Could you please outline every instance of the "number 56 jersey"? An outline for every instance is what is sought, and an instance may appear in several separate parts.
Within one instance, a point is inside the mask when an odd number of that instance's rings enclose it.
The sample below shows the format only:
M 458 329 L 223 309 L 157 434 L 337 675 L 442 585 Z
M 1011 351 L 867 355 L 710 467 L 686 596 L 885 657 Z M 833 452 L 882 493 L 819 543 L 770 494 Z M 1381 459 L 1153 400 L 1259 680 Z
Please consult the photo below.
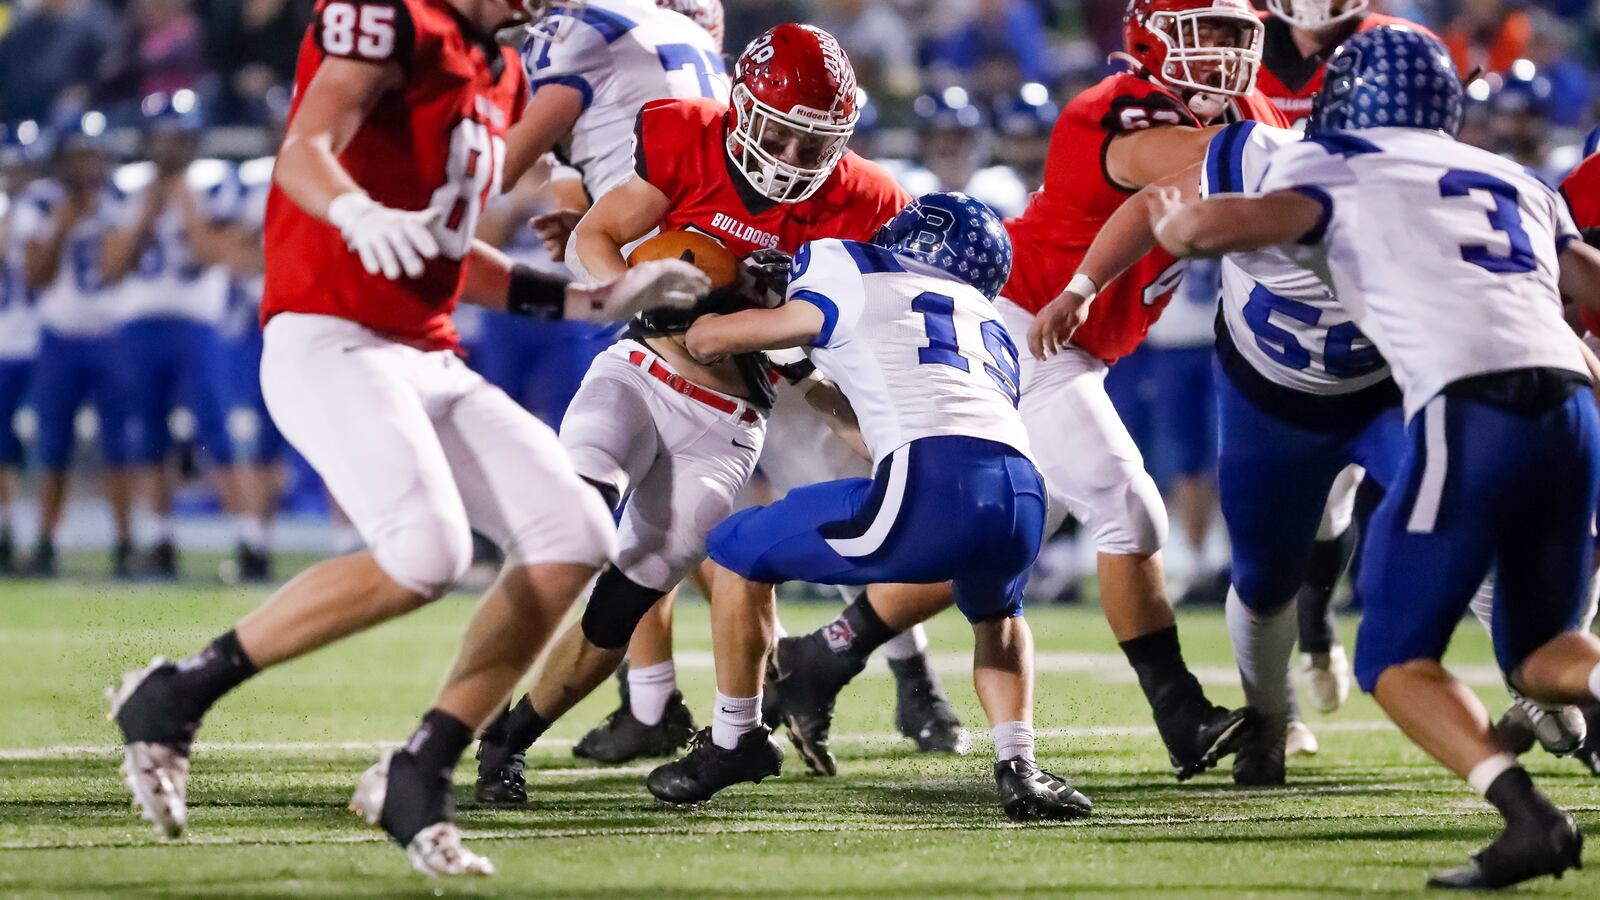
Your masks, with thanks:
M 442 251 L 419 278 L 391 279 L 367 273 L 335 228 L 301 210 L 275 183 L 268 198 L 265 225 L 266 271 L 261 313 L 263 324 L 281 311 L 329 315 L 356 322 L 388 338 L 425 349 L 454 349 L 458 339 L 450 318 L 461 289 L 468 255 L 484 201 L 499 192 L 506 131 L 517 120 L 526 101 L 526 81 L 514 51 L 473 32 L 443 0 L 320 0 L 300 49 L 290 127 L 318 70 L 329 57 L 379 64 L 398 63 L 405 81 L 379 97 L 338 161 L 376 202 L 400 210 L 438 210 L 432 229 Z
M 986 297 L 962 281 L 872 244 L 830 239 L 805 244 L 795 256 L 788 292 L 789 302 L 810 302 L 823 311 L 825 326 L 812 345 L 811 358 L 819 371 L 837 384 L 850 401 L 875 465 L 902 446 L 920 438 L 949 435 L 974 437 L 1002 443 L 1029 455 L 1027 435 L 1018 410 L 1018 359 L 1016 346 Z

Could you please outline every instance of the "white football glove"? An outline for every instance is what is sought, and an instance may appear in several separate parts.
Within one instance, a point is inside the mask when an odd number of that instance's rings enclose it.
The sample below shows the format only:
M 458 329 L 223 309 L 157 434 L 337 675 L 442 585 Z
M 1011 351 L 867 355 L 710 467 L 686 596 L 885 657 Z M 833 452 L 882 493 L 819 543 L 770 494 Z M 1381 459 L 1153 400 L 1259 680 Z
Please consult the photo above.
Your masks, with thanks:
M 393 281 L 399 279 L 402 273 L 411 278 L 421 277 L 426 261 L 440 256 L 440 248 L 429 227 L 439 214 L 439 210 L 404 211 L 383 206 L 364 193 L 352 191 L 336 197 L 328 206 L 328 221 L 341 231 L 349 249 L 358 255 L 366 271 L 371 274 L 382 274 Z
M 709 276 L 691 264 L 675 259 L 645 261 L 612 281 L 596 285 L 572 284 L 567 288 L 565 318 L 573 320 L 596 321 L 613 321 L 629 318 L 644 310 L 661 307 L 688 308 L 709 292 L 711 284 Z

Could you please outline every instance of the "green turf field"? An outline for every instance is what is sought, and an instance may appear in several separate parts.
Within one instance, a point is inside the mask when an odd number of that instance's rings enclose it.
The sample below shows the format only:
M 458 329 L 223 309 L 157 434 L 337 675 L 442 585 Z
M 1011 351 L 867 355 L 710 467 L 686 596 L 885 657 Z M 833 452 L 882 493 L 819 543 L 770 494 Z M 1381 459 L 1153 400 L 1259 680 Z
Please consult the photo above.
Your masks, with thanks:
M 1364 698 L 1329 718 L 1309 717 L 1323 743 L 1319 758 L 1291 763 L 1289 791 L 1238 790 L 1224 774 L 1209 774 L 1180 787 L 1169 774 L 1141 697 L 1096 609 L 1040 609 L 1031 614 L 1039 648 L 1040 762 L 1076 781 L 1098 804 L 1091 820 L 1050 826 L 1013 826 L 995 804 L 986 735 L 969 758 L 922 758 L 892 732 L 893 685 L 885 669 L 871 669 L 841 700 L 838 779 L 809 778 L 791 752 L 783 778 L 730 791 L 702 810 L 662 808 L 642 788 L 645 766 L 608 770 L 582 765 L 569 754 L 569 743 L 615 703 L 608 689 L 563 721 L 530 763 L 531 808 L 515 812 L 470 809 L 470 767 L 457 771 L 468 838 L 499 865 L 495 879 L 439 884 L 413 877 L 401 852 L 344 810 L 354 780 L 383 744 L 405 738 L 447 665 L 470 604 L 458 598 L 254 681 L 220 704 L 202 732 L 191 785 L 191 836 L 174 845 L 161 842 L 132 814 L 115 772 L 114 732 L 103 716 L 102 687 L 154 653 L 180 654 L 198 647 L 259 600 L 258 593 L 218 588 L 0 583 L 0 896 L 186 896 L 849 897 L 1016 895 L 1267 897 L 1420 895 L 1425 870 L 1457 863 L 1492 834 L 1496 820 L 1489 808 L 1409 746 Z M 1220 702 L 1239 701 L 1219 611 L 1182 611 L 1187 654 Z M 680 676 L 696 714 L 705 713 L 711 687 L 705 608 L 686 602 L 679 620 Z M 1600 786 L 1575 766 L 1536 753 L 1528 761 L 1558 802 L 1575 809 L 1581 824 L 1600 833 Z M 962 716 L 972 725 L 982 722 L 965 670 L 970 638 L 963 622 L 949 615 L 933 626 L 938 663 Z M 1498 711 L 1504 704 L 1482 632 L 1467 622 L 1451 658 Z M 1549 896 L 1600 897 L 1600 872 L 1523 890 Z M 785 612 L 790 630 L 812 627 L 833 613 L 827 605 L 796 605 Z

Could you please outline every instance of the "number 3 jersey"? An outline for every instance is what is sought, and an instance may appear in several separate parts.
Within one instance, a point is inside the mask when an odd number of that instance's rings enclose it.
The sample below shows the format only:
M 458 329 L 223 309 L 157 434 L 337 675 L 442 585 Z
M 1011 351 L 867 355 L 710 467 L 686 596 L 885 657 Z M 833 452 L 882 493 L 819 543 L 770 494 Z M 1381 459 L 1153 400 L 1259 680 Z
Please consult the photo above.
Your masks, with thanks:
M 478 34 L 442 0 L 321 0 L 301 45 L 290 128 L 308 87 L 325 59 L 332 57 L 382 64 L 397 63 L 404 72 L 404 83 L 380 96 L 338 161 L 376 202 L 399 210 L 438 210 L 432 229 L 442 251 L 420 277 L 392 280 L 366 272 L 337 229 L 300 209 L 276 184 L 269 195 L 265 222 L 266 278 L 261 311 L 263 324 L 280 312 L 323 314 L 349 319 L 391 339 L 427 349 L 454 349 L 458 339 L 450 318 L 463 283 L 465 264 L 483 203 L 499 191 L 506 132 L 523 110 L 528 88 L 514 51 Z
M 1482 374 L 1543 366 L 1587 374 L 1576 338 L 1565 322 L 1558 285 L 1560 248 L 1580 237 L 1562 198 L 1519 165 L 1434 132 L 1399 128 L 1377 128 L 1313 136 L 1276 152 L 1259 191 L 1296 190 L 1323 205 L 1323 220 L 1289 252 L 1291 257 L 1316 271 L 1386 358 L 1402 391 L 1407 419 L 1451 383 Z
M 1271 247 L 1251 252 L 1230 254 L 1222 258 L 1222 319 L 1232 348 L 1254 372 L 1277 386 L 1321 396 L 1347 395 L 1388 380 L 1388 365 L 1316 273 L 1291 260 L 1284 249 Z M 1300 133 L 1247 121 L 1227 126 L 1211 139 L 1200 183 L 1202 196 L 1252 193 L 1262 180 L 1275 150 L 1300 142 Z
M 981 293 L 941 272 L 871 244 L 829 239 L 808 243 L 796 254 L 787 295 L 790 302 L 810 302 L 822 310 L 826 324 L 812 345 L 811 361 L 848 396 L 875 464 L 903 445 L 921 438 L 945 435 L 971 436 L 1009 445 L 1026 454 L 1031 451 L 1017 406 L 1018 352 L 991 304 Z
M 592 0 L 576 8 L 558 7 L 542 18 L 521 49 L 532 92 L 547 84 L 564 85 L 580 92 L 584 106 L 565 145 L 566 160 L 583 174 L 584 188 L 595 199 L 632 175 L 632 139 L 636 116 L 645 102 L 666 97 L 705 97 L 725 103 L 729 96 L 729 82 L 721 53 L 711 36 L 687 17 L 657 6 L 656 0 Z

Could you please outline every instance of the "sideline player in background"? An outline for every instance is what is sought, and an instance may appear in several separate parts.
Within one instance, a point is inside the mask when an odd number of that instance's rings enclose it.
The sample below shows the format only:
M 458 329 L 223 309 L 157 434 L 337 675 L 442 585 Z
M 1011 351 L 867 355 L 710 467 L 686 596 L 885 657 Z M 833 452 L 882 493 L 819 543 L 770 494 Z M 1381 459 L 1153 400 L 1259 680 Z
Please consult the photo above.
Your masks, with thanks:
M 726 786 L 779 774 L 782 753 L 765 725 L 734 711 L 759 709 L 765 661 L 775 635 L 775 585 L 788 580 L 846 584 L 954 582 L 955 601 L 974 629 L 973 684 L 989 718 L 998 757 L 994 773 L 1006 815 L 1016 820 L 1081 818 L 1092 812 L 1091 802 L 1059 777 L 1039 769 L 1034 756 L 1032 635 L 1022 614 L 1022 589 L 1043 538 L 1048 502 L 1042 477 L 1029 458 L 1027 433 L 1018 413 L 1018 351 L 991 306 L 1011 268 L 1011 242 L 993 209 L 961 193 L 932 193 L 916 200 L 881 228 L 870 243 L 824 240 L 804 245 L 795 256 L 785 304 L 777 308 L 703 317 L 688 331 L 688 349 L 705 362 L 733 353 L 808 347 L 820 373 L 836 383 L 854 410 L 874 462 L 875 476 L 803 486 L 770 505 L 741 511 L 713 530 L 707 548 L 717 566 L 713 582 L 713 630 L 717 693 L 713 723 L 686 757 L 652 771 L 647 786 L 657 798 L 674 803 L 701 803 Z
M 559 639 L 540 680 L 487 735 L 480 751 L 479 796 L 499 802 L 524 802 L 523 753 L 551 724 L 608 677 L 627 650 L 632 655 L 629 681 L 653 666 L 671 667 L 670 640 L 665 660 L 643 656 L 634 635 L 641 618 L 661 614 L 662 599 L 705 555 L 706 533 L 727 516 L 762 451 L 773 381 L 766 361 L 751 355 L 702 365 L 683 348 L 683 334 L 701 309 L 689 312 L 649 311 L 633 324 L 628 337 L 597 359 L 563 423 L 561 437 L 581 474 L 617 502 L 632 491 L 621 518 L 621 553 L 595 584 L 584 618 Z M 717 239 L 761 277 L 787 273 L 787 255 L 809 240 L 840 235 L 865 237 L 902 207 L 907 198 L 882 169 L 845 149 L 858 117 L 856 84 L 847 59 L 832 37 L 816 28 L 791 23 L 777 26 L 753 41 L 738 61 L 732 106 L 713 99 L 665 99 L 647 103 L 637 118 L 633 177 L 598 199 L 574 231 L 567 257 L 569 267 L 604 278 L 627 270 L 622 249 L 652 231 L 698 231 Z M 660 756 L 687 741 L 687 712 L 676 694 L 667 698 L 678 743 L 651 751 Z M 639 732 L 620 711 L 602 728 Z
M 0 125 L 0 577 L 18 574 L 12 508 L 17 488 L 16 477 L 23 464 L 23 447 L 14 427 L 16 415 L 24 400 L 40 337 L 36 293 L 28 287 L 20 241 L 13 241 L 12 219 L 16 199 L 34 178 L 39 131 L 36 123 L 24 123 L 26 132 Z
M 1492 628 L 1496 659 L 1510 686 L 1534 700 L 1568 704 L 1600 701 L 1600 639 L 1579 629 L 1593 567 L 1593 525 L 1600 482 L 1600 417 L 1594 394 L 1600 363 L 1562 320 L 1563 295 L 1600 310 L 1600 253 L 1583 243 L 1561 198 L 1517 164 L 1457 142 L 1464 90 L 1443 43 L 1409 28 L 1382 28 L 1356 35 L 1334 55 L 1312 115 L 1311 139 L 1278 150 L 1256 197 L 1215 197 L 1187 207 L 1170 191 L 1152 209 L 1158 239 L 1174 255 L 1212 255 L 1277 246 L 1320 277 L 1389 363 L 1402 393 L 1407 445 L 1394 480 L 1371 520 L 1358 587 L 1364 602 L 1355 666 L 1357 678 L 1407 736 L 1486 797 L 1505 819 L 1505 830 L 1465 866 L 1433 876 L 1430 886 L 1458 889 L 1500 888 L 1581 865 L 1582 838 L 1571 816 L 1551 803 L 1502 745 L 1479 698 L 1438 662 L 1479 585 L 1493 569 L 1496 581 Z
M 50 176 L 33 182 L 17 199 L 11 222 L 12 240 L 20 244 L 26 289 L 35 292 L 42 332 L 28 400 L 39 421 L 35 453 L 41 470 L 38 540 L 26 573 L 34 577 L 55 577 L 58 573 L 55 536 L 65 511 L 79 407 L 91 400 L 97 415 L 102 459 L 106 467 L 102 482 L 112 510 L 115 539 L 111 569 L 118 578 L 132 573 L 131 495 L 125 442 L 126 402 L 115 333 L 123 318 L 121 293 L 103 282 L 100 261 L 102 242 L 121 217 L 125 198 L 112 182 L 103 139 L 105 115 L 91 110 L 55 134 Z
M 554 433 L 463 364 L 449 315 L 459 298 L 537 316 L 604 319 L 652 305 L 688 305 L 705 287 L 705 277 L 679 261 L 663 261 L 605 285 L 569 285 L 518 267 L 473 237 L 482 203 L 499 189 L 505 133 L 526 103 L 526 83 L 513 51 L 493 43 L 496 30 L 527 18 L 526 8 L 499 0 L 411 0 L 359 3 L 323 0 L 301 45 L 294 102 L 267 207 L 262 385 L 273 419 L 318 472 L 372 549 L 314 565 L 195 656 L 176 664 L 160 658 L 125 677 L 111 707 L 125 744 L 124 775 L 143 816 L 169 837 L 186 828 L 189 749 L 202 717 L 217 699 L 256 673 L 429 603 L 447 591 L 469 566 L 472 528 L 500 544 L 508 563 L 470 621 L 459 656 L 434 705 L 403 749 L 385 756 L 362 777 L 351 806 L 387 832 L 425 875 L 490 874 L 492 864 L 463 847 L 454 819 L 449 774 L 476 731 L 495 714 L 614 545 L 614 528 L 601 501 L 573 470 Z
M 136 498 L 152 512 L 155 525 L 146 563 L 148 574 L 176 579 L 178 564 L 173 518 L 173 473 L 168 470 L 172 441 L 169 418 L 180 405 L 194 416 L 196 447 L 208 458 L 222 507 L 232 518 L 238 550 L 261 545 L 261 523 L 247 515 L 247 473 L 237 463 L 227 423 L 226 368 L 219 328 L 227 307 L 228 277 L 225 265 L 244 238 L 237 225 L 238 197 L 227 163 L 196 159 L 205 119 L 194 91 L 181 90 L 171 95 L 153 93 L 141 101 L 142 156 L 150 162 L 131 165 L 118 172 L 127 196 L 123 218 L 107 236 L 100 260 L 104 279 L 122 291 L 126 319 L 119 333 L 129 411 L 128 440 Z

